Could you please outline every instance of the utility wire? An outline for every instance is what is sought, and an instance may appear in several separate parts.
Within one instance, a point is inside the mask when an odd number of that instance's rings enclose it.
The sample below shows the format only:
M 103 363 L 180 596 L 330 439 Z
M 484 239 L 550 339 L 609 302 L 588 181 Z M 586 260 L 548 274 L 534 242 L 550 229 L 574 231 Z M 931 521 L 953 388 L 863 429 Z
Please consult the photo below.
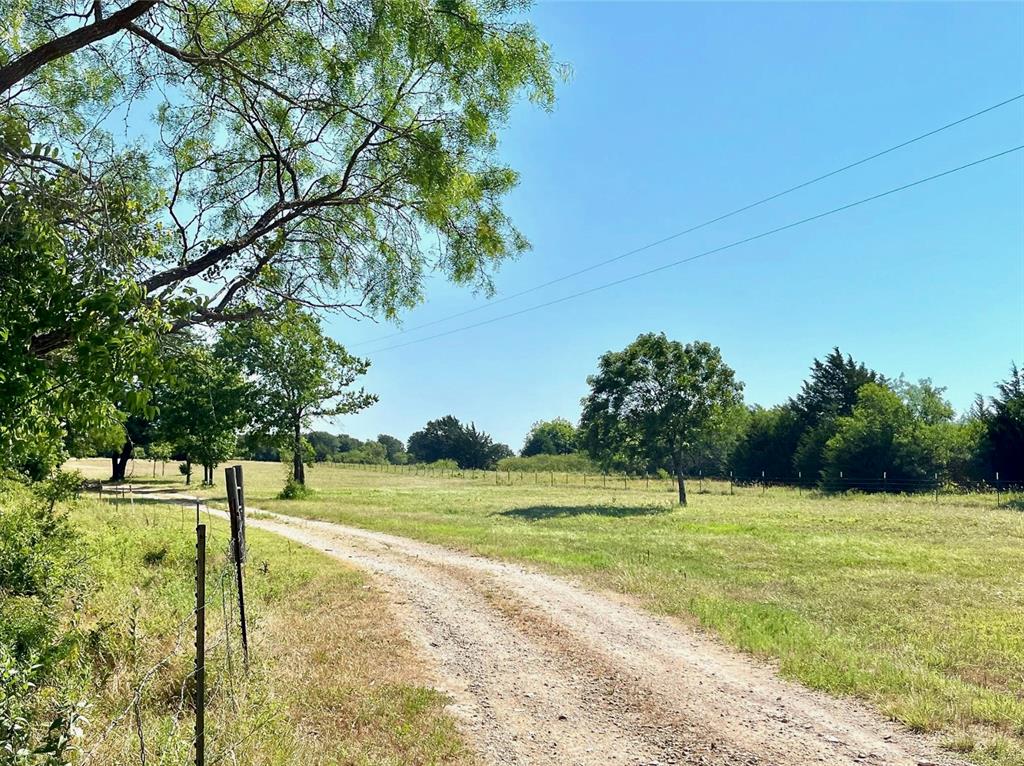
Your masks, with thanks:
M 739 240 L 641 272 L 552 300 L 476 323 L 369 352 L 371 354 L 384 352 L 451 335 L 555 305 L 691 262 L 838 213 L 912 188 L 1019 151 L 1024 148 L 1023 144 L 897 187 Z
M 868 156 L 718 216 L 675 233 L 578 270 L 508 295 L 493 299 L 482 305 L 473 307 L 441 318 L 375 338 L 348 345 L 352 348 L 386 340 L 423 329 L 497 305 L 589 272 L 661 245 L 767 203 L 915 143 L 1024 98 L 1024 92 L 1017 95 Z

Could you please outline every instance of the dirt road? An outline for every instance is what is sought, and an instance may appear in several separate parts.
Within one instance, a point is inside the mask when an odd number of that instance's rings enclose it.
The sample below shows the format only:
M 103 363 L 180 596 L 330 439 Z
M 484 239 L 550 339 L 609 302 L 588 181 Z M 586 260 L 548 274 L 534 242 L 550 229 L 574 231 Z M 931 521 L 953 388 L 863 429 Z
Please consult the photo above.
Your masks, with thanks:
M 963 764 L 939 751 L 932 741 L 911 734 L 852 701 L 837 700 L 781 679 L 771 670 L 676 621 L 652 615 L 615 596 L 595 593 L 559 578 L 524 568 L 381 533 L 259 512 L 248 523 L 315 548 L 372 573 L 377 585 L 388 593 L 400 620 L 433 668 L 435 685 L 450 692 L 466 733 L 486 763 L 503 766 L 575 766 L 663 764 L 902 764 Z

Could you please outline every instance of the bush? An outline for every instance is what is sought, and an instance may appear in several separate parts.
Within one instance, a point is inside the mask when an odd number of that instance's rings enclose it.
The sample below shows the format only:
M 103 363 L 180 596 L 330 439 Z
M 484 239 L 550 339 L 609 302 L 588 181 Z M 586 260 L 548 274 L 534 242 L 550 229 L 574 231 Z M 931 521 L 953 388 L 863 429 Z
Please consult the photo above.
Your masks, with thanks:
M 76 492 L 81 477 L 59 473 L 55 478 L 31 488 L 12 481 L 0 481 L 0 753 L 31 752 L 33 757 L 11 762 L 60 765 L 68 762 L 79 730 L 80 703 L 70 701 L 72 670 L 69 660 L 80 643 L 80 632 L 67 624 L 86 582 L 78 541 L 64 513 L 56 510 L 56 504 Z
M 289 478 L 285 486 L 278 495 L 278 499 L 287 500 L 298 500 L 310 497 L 314 492 L 305 485 L 298 482 L 291 478 Z
M 448 470 L 459 470 L 459 465 L 455 460 L 449 459 L 442 459 L 427 463 L 421 463 L 417 464 L 419 467 L 427 469 Z
M 600 469 L 585 453 L 576 453 L 556 455 L 550 454 L 539 454 L 528 457 L 510 457 L 500 460 L 497 465 L 499 471 L 531 472 L 582 473 L 600 473 Z

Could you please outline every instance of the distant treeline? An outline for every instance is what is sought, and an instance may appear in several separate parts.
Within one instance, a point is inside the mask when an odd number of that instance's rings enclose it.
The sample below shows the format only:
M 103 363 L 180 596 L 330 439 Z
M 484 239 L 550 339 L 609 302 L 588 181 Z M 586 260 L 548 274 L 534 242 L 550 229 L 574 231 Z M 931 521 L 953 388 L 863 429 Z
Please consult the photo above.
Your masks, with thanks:
M 938 480 L 966 483 L 994 480 L 1024 482 L 1024 376 L 1015 364 L 991 397 L 978 396 L 969 412 L 958 416 L 944 396 L 944 389 L 925 379 L 913 383 L 901 378 L 888 378 L 835 349 L 821 360 L 815 359 L 799 391 L 784 403 L 770 408 L 738 406 L 705 444 L 692 445 L 685 468 L 688 475 L 726 476 L 819 484 L 825 488 L 848 488 L 908 490 Z M 471 423 L 467 425 L 451 415 L 431 421 L 410 437 L 406 445 L 388 434 L 366 442 L 348 436 L 314 432 L 307 435 L 313 460 L 358 463 L 434 463 L 441 460 L 462 468 L 593 473 L 606 470 L 636 474 L 659 474 L 672 466 L 589 454 L 574 423 L 562 418 L 534 423 L 518 456 Z M 258 459 L 278 459 L 274 453 L 255 450 L 248 455 Z

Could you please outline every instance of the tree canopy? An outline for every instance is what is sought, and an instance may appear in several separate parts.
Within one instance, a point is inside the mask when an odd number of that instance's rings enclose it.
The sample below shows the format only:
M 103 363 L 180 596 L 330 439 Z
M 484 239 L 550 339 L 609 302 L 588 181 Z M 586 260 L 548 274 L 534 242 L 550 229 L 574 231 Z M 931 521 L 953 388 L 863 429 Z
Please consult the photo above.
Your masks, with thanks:
M 234 454 L 238 435 L 250 422 L 249 389 L 239 372 L 227 361 L 214 355 L 205 344 L 194 342 L 177 351 L 169 375 L 157 388 L 156 401 L 158 408 L 156 435 L 158 440 L 170 444 L 174 453 L 185 460 L 187 468 L 186 480 L 191 481 L 191 466 L 195 463 L 204 467 L 203 483 L 214 484 L 214 468 Z
M 541 421 L 535 422 L 527 436 L 520 456 L 527 457 L 540 454 L 557 455 L 574 453 L 577 449 L 577 436 L 575 426 L 564 418 L 556 418 L 549 421 Z
M 685 474 L 709 449 L 727 439 L 733 433 L 742 402 L 742 385 L 722 359 L 719 349 L 706 342 L 698 341 L 684 345 L 661 334 L 642 334 L 621 352 L 609 352 L 600 357 L 597 373 L 588 378 L 590 392 L 584 399 L 580 429 L 585 447 L 595 459 L 607 462 L 621 456 L 630 461 L 670 466 L 677 479 L 680 505 L 686 505 Z
M 986 456 L 992 472 L 998 471 L 1002 480 L 1015 481 L 1024 481 L 1024 371 L 1013 363 L 1007 380 L 997 383 L 997 394 L 986 403 L 981 401 L 980 416 L 986 428 Z
M 183 323 L 217 321 L 280 300 L 389 314 L 420 299 L 423 273 L 434 268 L 461 282 L 487 287 L 492 266 L 527 246 L 501 208 L 501 198 L 516 182 L 516 173 L 496 160 L 497 132 L 520 93 L 547 107 L 553 100 L 553 64 L 547 47 L 517 15 L 521 2 L 499 2 L 390 0 L 359 5 L 269 0 L 240 5 L 191 0 L 135 0 L 119 3 L 37 0 L 32 3 L 0 2 L 10 33 L 0 40 L 0 94 L 5 110 L 2 172 L 18 188 L 32 188 L 54 178 L 51 193 L 83 212 L 96 200 L 121 199 L 129 176 L 145 194 L 130 193 L 121 206 L 135 207 L 155 228 L 154 247 L 136 251 L 114 273 L 136 280 L 152 303 L 184 296 L 192 306 Z M 151 118 L 156 138 L 150 142 L 122 139 L 103 129 L 110 113 Z M 201 283 L 218 285 L 214 294 L 187 291 Z M 56 333 L 51 344 L 69 343 L 71 334 Z M 76 227 L 61 226 L 57 237 L 70 237 Z
M 476 428 L 474 422 L 464 426 L 455 416 L 450 415 L 428 422 L 423 428 L 410 436 L 408 442 L 408 452 L 413 459 L 419 462 L 435 462 L 439 460 L 454 460 L 460 468 L 471 469 L 489 469 L 494 467 L 499 460 L 512 456 L 512 452 L 506 445 L 494 442 L 488 434 Z
M 342 345 L 323 334 L 318 319 L 289 305 L 277 320 L 261 319 L 225 327 L 216 352 L 237 364 L 247 377 L 252 393 L 247 403 L 254 429 L 281 449 L 288 449 L 292 455 L 292 480 L 299 485 L 305 484 L 305 462 L 308 443 L 302 435 L 315 418 L 329 418 L 358 411 L 374 403 L 377 397 L 351 386 L 370 367 L 368 362 L 350 355 Z
M 283 304 L 389 317 L 422 299 L 424 274 L 433 273 L 488 292 L 496 266 L 529 246 L 506 215 L 503 201 L 518 175 L 498 159 L 498 134 L 513 104 L 524 95 L 546 109 L 552 104 L 555 69 L 549 50 L 521 16 L 521 2 L 385 0 L 357 5 L 279 0 L 224 4 L 195 0 L 0 0 L 5 32 L 0 38 L 0 265 L 5 275 L 0 312 L 0 447 L 4 464 L 54 463 L 70 422 L 87 429 L 143 411 L 160 335 L 195 326 L 278 316 Z

